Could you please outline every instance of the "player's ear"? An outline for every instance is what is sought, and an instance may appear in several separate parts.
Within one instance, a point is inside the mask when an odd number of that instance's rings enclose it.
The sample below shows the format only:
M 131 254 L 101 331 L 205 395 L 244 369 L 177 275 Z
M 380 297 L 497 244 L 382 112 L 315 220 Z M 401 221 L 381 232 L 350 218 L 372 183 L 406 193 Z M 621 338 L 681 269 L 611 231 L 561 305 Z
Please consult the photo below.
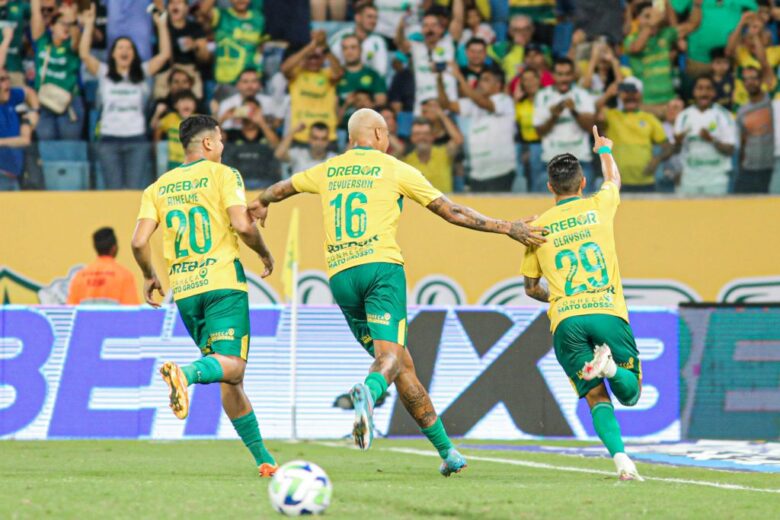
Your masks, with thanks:
M 556 194 L 552 186 L 548 181 L 547 183 L 547 188 L 550 193 L 554 195 L 556 195 Z
M 585 188 L 587 183 L 587 179 L 583 174 L 580 185 L 580 189 L 581 193 Z

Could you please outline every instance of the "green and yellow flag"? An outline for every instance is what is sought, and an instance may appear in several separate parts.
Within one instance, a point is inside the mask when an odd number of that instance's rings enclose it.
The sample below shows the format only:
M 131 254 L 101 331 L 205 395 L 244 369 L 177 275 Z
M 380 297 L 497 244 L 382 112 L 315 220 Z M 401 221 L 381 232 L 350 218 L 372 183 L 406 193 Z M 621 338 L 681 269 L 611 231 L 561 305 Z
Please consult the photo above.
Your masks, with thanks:
M 299 208 L 293 208 L 289 226 L 284 265 L 282 276 L 285 299 L 292 302 L 294 283 L 295 285 L 293 265 L 298 263 L 299 257 Z

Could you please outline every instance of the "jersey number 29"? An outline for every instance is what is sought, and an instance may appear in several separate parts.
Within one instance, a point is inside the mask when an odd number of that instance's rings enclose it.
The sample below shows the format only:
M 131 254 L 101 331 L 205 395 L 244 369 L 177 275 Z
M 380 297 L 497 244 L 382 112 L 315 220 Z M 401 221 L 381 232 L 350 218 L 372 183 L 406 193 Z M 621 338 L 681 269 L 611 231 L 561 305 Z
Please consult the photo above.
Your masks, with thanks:
M 565 296 L 572 296 L 591 289 L 603 288 L 609 284 L 609 277 L 605 259 L 602 251 L 598 244 L 591 242 L 585 242 L 579 249 L 577 253 L 570 249 L 564 249 L 558 252 L 555 258 L 555 265 L 558 270 L 563 269 L 565 260 L 569 265 L 565 285 Z M 580 266 L 589 274 L 585 283 L 572 284 Z M 594 256 L 592 261 L 589 255 L 589 251 Z

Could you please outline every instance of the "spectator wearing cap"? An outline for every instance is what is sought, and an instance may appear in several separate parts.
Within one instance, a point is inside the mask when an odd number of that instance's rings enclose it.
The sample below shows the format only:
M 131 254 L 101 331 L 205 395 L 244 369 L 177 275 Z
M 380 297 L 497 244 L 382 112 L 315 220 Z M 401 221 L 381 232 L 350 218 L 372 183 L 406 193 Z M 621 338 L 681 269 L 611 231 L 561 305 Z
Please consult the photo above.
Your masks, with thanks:
M 564 153 L 571 153 L 579 159 L 588 184 L 593 190 L 593 170 L 591 160 L 590 136 L 595 118 L 595 103 L 591 94 L 574 82 L 575 74 L 574 63 L 568 58 L 558 58 L 555 62 L 553 72 L 555 83 L 551 86 L 542 89 L 535 96 L 533 119 L 534 126 L 542 141 L 542 160 L 545 165 L 555 156 Z
M 596 103 L 598 124 L 606 134 L 611 136 L 613 143 L 613 155 L 621 173 L 623 192 L 655 192 L 655 173 L 661 163 L 673 155 L 674 148 L 668 141 L 661 122 L 651 113 L 641 110 L 643 84 L 636 78 L 630 77 L 619 83 L 612 83 L 606 90 L 604 94 Z M 607 103 L 616 96 L 619 98 L 618 108 L 608 108 Z M 653 156 L 654 146 L 661 146 L 659 155 Z
M 388 91 L 388 100 L 393 109 L 396 113 L 401 112 L 407 112 L 411 113 L 414 109 L 415 99 L 415 89 L 414 74 L 410 67 L 409 59 L 403 52 L 396 51 L 393 58 L 392 65 L 394 72 Z
M 356 8 L 354 19 L 354 26 L 347 27 L 333 34 L 329 41 L 329 45 L 336 57 L 345 65 L 345 58 L 342 45 L 343 39 L 351 35 L 358 39 L 361 55 L 361 61 L 368 67 L 374 70 L 382 77 L 387 76 L 389 60 L 386 40 L 380 35 L 374 33 L 378 20 L 377 8 L 371 3 L 361 3 Z
M 14 191 L 19 189 L 19 181 L 24 171 L 24 148 L 30 144 L 37 119 L 38 101 L 35 91 L 28 87 L 11 87 L 11 79 L 9 73 L 4 69 L 0 68 L 0 191 Z M 17 111 L 17 106 L 26 103 L 33 111 L 21 118 Z
M 740 160 L 740 167 L 734 186 L 734 193 L 768 193 L 774 165 L 774 125 L 772 104 L 769 97 L 762 89 L 762 78 L 761 71 L 754 67 L 747 67 L 742 70 L 742 80 L 749 97 L 748 102 L 741 107 L 737 113 L 736 120 L 740 142 L 739 152 Z
M 663 119 L 666 105 L 675 95 L 673 80 L 673 68 L 670 52 L 674 47 L 678 39 L 682 39 L 699 27 L 702 19 L 701 0 L 697 0 L 686 23 L 679 25 L 670 25 L 675 19 L 670 9 L 665 13 L 655 9 L 650 1 L 640 2 L 634 10 L 638 28 L 626 37 L 624 47 L 629 58 L 629 64 L 635 76 L 640 79 L 645 87 L 643 109 Z
M 714 81 L 711 76 L 704 75 L 696 79 L 693 86 L 693 104 L 681 112 L 676 118 L 674 129 L 676 150 L 682 154 L 682 172 L 677 192 L 684 195 L 724 195 L 728 192 L 729 174 L 732 169 L 732 158 L 736 143 L 736 128 L 731 114 L 719 105 L 714 103 L 716 94 Z
M 97 230 L 93 235 L 93 244 L 98 256 L 96 260 L 77 272 L 70 284 L 66 303 L 70 305 L 89 304 L 105 304 L 138 305 L 140 301 L 133 274 L 128 269 L 117 262 L 116 257 L 118 253 L 118 242 L 113 228 L 107 227 Z
M 469 164 L 469 185 L 472 192 L 507 192 L 511 191 L 516 173 L 516 151 L 514 143 L 515 127 L 515 108 L 512 98 L 503 92 L 504 80 L 501 70 L 487 69 L 481 73 L 476 89 L 471 88 L 457 66 L 453 64 L 452 73 L 458 82 L 459 89 L 465 96 L 453 102 L 448 97 L 441 74 L 437 78 L 439 103 L 466 120 L 466 154 Z
M 507 79 L 515 78 L 521 72 L 524 67 L 525 61 L 526 47 L 532 40 L 534 33 L 534 26 L 530 17 L 523 15 L 512 16 L 509 22 L 508 32 L 509 40 L 502 42 L 497 42 L 490 46 L 488 50 L 488 55 L 498 64 L 502 67 L 504 74 Z

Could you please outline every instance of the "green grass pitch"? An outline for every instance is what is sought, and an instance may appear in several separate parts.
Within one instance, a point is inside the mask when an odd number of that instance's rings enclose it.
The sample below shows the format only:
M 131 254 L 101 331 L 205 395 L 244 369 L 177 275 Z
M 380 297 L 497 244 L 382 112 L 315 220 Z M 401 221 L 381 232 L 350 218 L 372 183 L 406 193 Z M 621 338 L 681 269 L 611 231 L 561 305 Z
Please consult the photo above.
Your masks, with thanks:
M 780 476 L 774 475 L 638 464 L 646 482 L 617 482 L 611 460 L 522 452 L 463 450 L 471 459 L 467 471 L 446 480 L 437 473 L 439 460 L 424 440 L 378 440 L 367 454 L 349 448 L 346 442 L 323 443 L 270 441 L 269 447 L 281 462 L 299 459 L 312 461 L 324 468 L 333 481 L 334 495 L 326 519 L 410 519 L 641 518 L 735 518 L 777 518 L 780 513 Z M 258 478 L 249 455 L 239 441 L 6 441 L 0 443 L 0 519 L 113 519 L 180 518 L 189 520 L 204 518 L 283 518 L 270 508 L 267 492 L 268 481 Z M 735 486 L 741 489 L 717 488 L 668 479 L 679 479 Z M 606 475 L 589 471 L 611 472 Z

